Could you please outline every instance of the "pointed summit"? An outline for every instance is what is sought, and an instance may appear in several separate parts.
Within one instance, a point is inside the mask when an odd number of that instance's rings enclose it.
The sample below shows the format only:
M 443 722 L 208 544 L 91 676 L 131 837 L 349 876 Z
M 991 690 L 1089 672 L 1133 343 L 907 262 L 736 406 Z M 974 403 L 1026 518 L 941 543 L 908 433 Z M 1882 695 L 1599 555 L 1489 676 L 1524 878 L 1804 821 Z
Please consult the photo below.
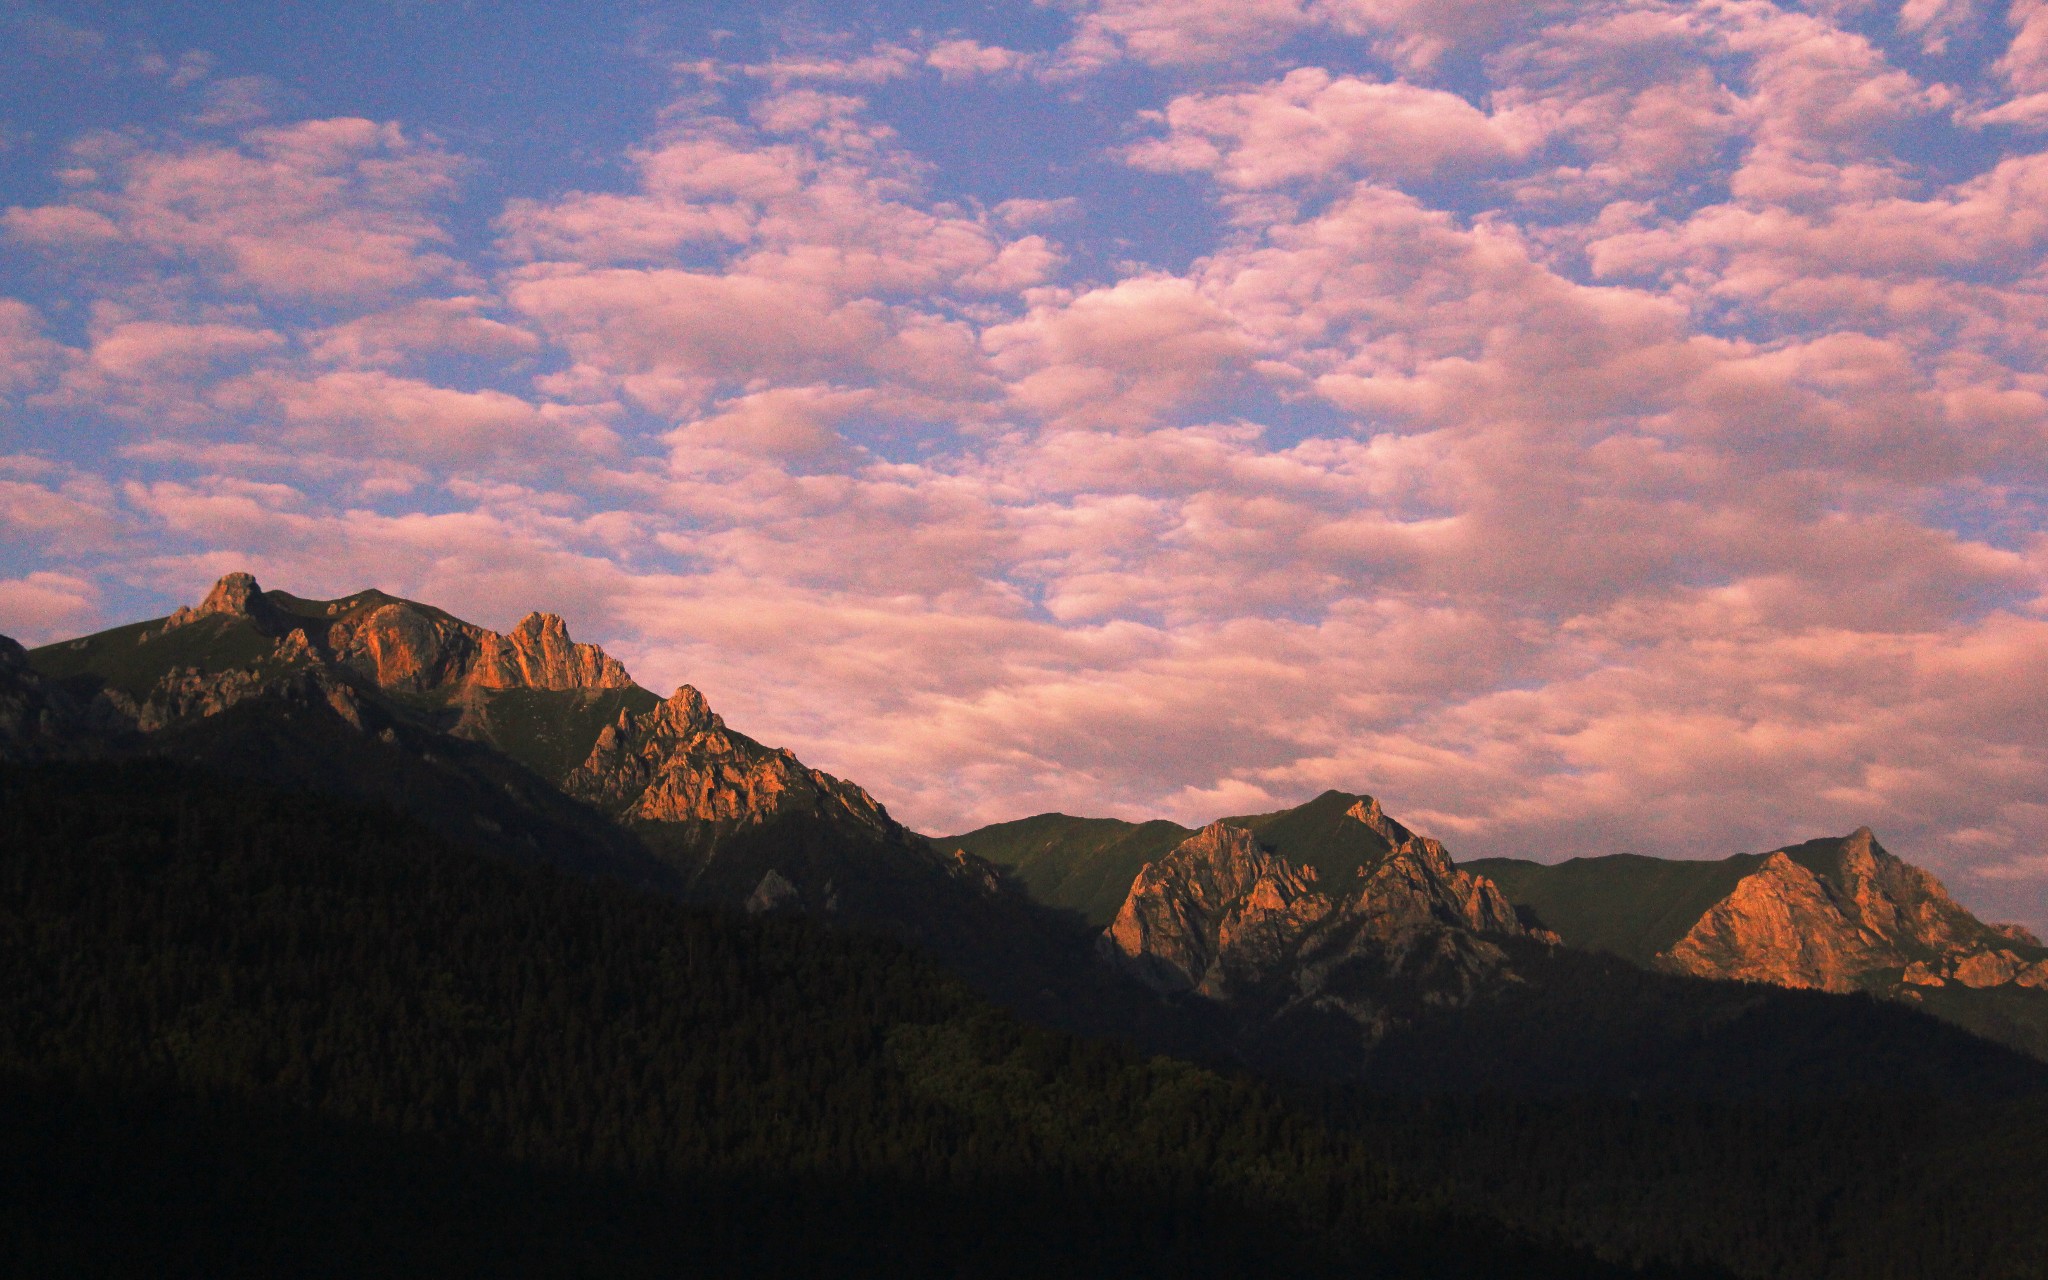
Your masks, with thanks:
M 664 702 L 657 712 L 671 731 L 699 732 L 724 727 L 722 717 L 713 712 L 701 692 L 689 684 L 682 684 Z
M 197 607 L 181 606 L 169 616 L 158 634 L 165 633 L 208 617 L 222 616 L 248 619 L 261 629 L 274 634 L 284 621 L 275 607 L 271 605 L 253 574 L 237 570 L 220 578 Z
M 564 619 L 552 613 L 530 612 L 506 635 L 477 629 L 478 653 L 465 682 L 479 688 L 528 688 L 550 690 L 594 690 L 631 688 L 633 681 L 623 666 L 596 645 L 573 642 Z
M 1496 961 L 1499 951 L 1477 941 L 1479 935 L 1525 936 L 1528 932 L 1491 881 L 1456 870 L 1438 842 L 1412 833 L 1387 817 L 1370 798 L 1330 792 L 1293 811 L 1211 823 L 1141 870 L 1116 918 L 1098 942 L 1099 954 L 1159 991 L 1190 991 L 1215 998 L 1292 983 L 1303 993 L 1322 980 L 1333 957 L 1341 955 L 1390 974 L 1404 962 L 1397 958 L 1419 947 Z M 1364 860 L 1327 845 L 1333 821 L 1357 834 L 1363 826 L 1390 847 Z M 1324 840 L 1316 861 L 1289 855 L 1287 845 L 1312 846 Z
M 220 578 L 196 611 L 201 616 L 224 614 L 247 617 L 262 606 L 262 590 L 253 575 L 238 570 Z

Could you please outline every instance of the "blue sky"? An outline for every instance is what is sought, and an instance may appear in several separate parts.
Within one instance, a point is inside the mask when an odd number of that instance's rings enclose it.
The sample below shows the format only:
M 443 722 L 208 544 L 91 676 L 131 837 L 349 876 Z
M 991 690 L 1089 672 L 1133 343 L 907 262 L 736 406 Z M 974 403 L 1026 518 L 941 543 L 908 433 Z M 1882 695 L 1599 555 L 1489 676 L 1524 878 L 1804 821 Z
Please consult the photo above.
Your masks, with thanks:
M 306 595 L 384 586 L 496 626 L 551 608 L 657 688 L 692 681 L 737 725 L 866 785 L 905 819 L 935 833 L 1048 809 L 1194 820 L 1297 802 L 1328 786 L 1369 791 L 1460 854 L 1726 853 L 1867 825 L 1988 913 L 2048 926 L 2048 638 L 2042 508 L 2048 304 L 2048 5 L 1967 1 L 1070 0 L 950 6 L 8 5 L 0 23 L 0 630 L 33 644 L 172 609 L 232 568 Z

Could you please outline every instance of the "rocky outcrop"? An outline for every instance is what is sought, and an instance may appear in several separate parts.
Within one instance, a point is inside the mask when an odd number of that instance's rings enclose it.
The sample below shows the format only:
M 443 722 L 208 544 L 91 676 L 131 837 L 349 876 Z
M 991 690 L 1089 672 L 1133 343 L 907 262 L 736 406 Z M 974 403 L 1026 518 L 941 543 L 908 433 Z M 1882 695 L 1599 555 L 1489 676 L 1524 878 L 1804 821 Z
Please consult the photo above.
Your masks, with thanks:
M 564 620 L 554 614 L 536 612 L 530 613 L 508 634 L 483 631 L 478 652 L 466 676 L 466 683 L 479 688 L 527 688 L 553 690 L 629 688 L 634 683 L 624 667 L 596 645 L 572 642 Z
M 2038 986 L 2048 967 L 2015 949 L 2039 947 L 2024 929 L 1986 926 L 1952 898 L 1934 876 L 1886 852 L 1866 826 L 1838 841 L 1821 841 L 1769 854 L 1656 959 L 1660 967 L 1699 976 L 1841 992 L 1903 983 L 1917 988 L 1952 982 L 1977 989 L 2015 982 Z
M 1345 884 L 1323 884 L 1316 870 L 1266 850 L 1252 831 L 1218 821 L 1141 870 L 1113 924 L 1100 936 L 1099 951 L 1113 964 L 1161 993 L 1189 993 L 1228 1004 L 1255 1005 L 1277 1018 L 1308 1007 L 1342 1014 L 1375 1036 L 1386 1029 L 1401 1004 L 1462 1004 L 1486 981 L 1507 977 L 1505 952 L 1490 939 L 1530 935 L 1492 882 L 1456 869 L 1439 843 L 1392 823 L 1368 797 L 1345 815 L 1379 833 L 1389 850 Z
M 198 607 L 181 606 L 166 619 L 161 627 L 144 636 L 145 641 L 153 635 L 162 635 L 209 617 L 245 618 L 266 634 L 279 635 L 291 626 L 290 622 L 266 597 L 253 575 L 246 572 L 234 572 L 221 577 Z
M 602 730 L 588 758 L 562 784 L 568 792 L 626 820 L 731 826 L 757 824 L 793 811 L 824 815 L 880 836 L 894 826 L 883 808 L 859 787 L 803 765 L 790 751 L 771 749 L 729 730 L 696 689 L 685 684 L 656 708 L 638 717 L 622 712 L 617 722 Z
M 451 692 L 524 688 L 561 691 L 629 688 L 634 683 L 625 668 L 596 645 L 573 642 L 561 617 L 543 613 L 530 613 L 509 633 L 501 634 L 404 601 L 392 600 L 355 609 L 326 628 L 324 647 L 338 660 L 363 672 L 384 688 L 413 692 Z
M 131 706 L 136 729 L 152 733 L 182 721 L 215 715 L 258 695 L 277 683 L 275 677 L 251 667 L 208 672 L 196 667 L 174 667 L 163 676 L 145 699 Z
M 1141 871 L 1115 921 L 1104 934 L 1104 952 L 1154 989 L 1223 996 L 1231 973 L 1268 970 L 1291 960 L 1299 940 L 1334 911 L 1336 903 L 1317 889 L 1313 868 L 1298 868 L 1260 848 L 1252 832 L 1218 823 L 1211 824 Z
M 418 694 L 463 685 L 481 647 L 479 637 L 483 629 L 400 600 L 355 609 L 327 628 L 323 647 L 332 658 L 367 676 L 380 688 Z

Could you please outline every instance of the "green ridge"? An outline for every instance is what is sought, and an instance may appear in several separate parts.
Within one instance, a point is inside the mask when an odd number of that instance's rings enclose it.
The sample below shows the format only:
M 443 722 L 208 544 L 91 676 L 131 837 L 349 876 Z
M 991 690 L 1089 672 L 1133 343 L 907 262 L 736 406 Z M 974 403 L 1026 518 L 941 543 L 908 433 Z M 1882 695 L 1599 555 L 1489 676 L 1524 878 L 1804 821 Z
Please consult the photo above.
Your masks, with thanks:
M 1339 893 L 1366 869 L 1378 863 L 1392 848 L 1375 830 L 1348 816 L 1348 811 L 1367 797 L 1331 790 L 1302 805 L 1272 813 L 1224 818 L 1224 823 L 1252 831 L 1263 846 L 1297 864 L 1314 867 L 1322 886 Z
M 1194 833 L 1165 819 L 1140 823 L 1046 813 L 936 840 L 942 850 L 962 849 L 1013 871 L 1035 898 L 1048 905 L 1076 910 L 1092 923 L 1103 927 L 1114 919 L 1140 869 Z
M 660 698 L 637 685 L 622 689 L 590 690 L 559 690 L 513 689 L 481 691 L 477 715 L 478 736 L 543 777 L 557 782 L 586 760 L 602 728 L 617 721 L 621 709 L 640 716 L 660 705 Z
M 161 618 L 118 627 L 74 640 L 60 642 L 29 651 L 30 664 L 45 677 L 67 684 L 87 682 L 139 699 L 145 696 L 169 670 L 190 666 L 206 673 L 261 664 L 271 659 L 277 643 L 246 619 L 218 615 L 204 618 L 164 634 L 150 634 L 164 625 Z
M 1698 919 L 1759 865 L 1766 855 L 1744 854 L 1713 861 L 1669 860 L 1630 853 L 1545 864 L 1508 858 L 1479 859 L 1460 864 L 1467 870 L 1493 880 L 1514 906 L 1533 912 L 1543 927 L 1554 930 L 1567 945 L 1612 952 L 1642 965 L 1681 939 Z

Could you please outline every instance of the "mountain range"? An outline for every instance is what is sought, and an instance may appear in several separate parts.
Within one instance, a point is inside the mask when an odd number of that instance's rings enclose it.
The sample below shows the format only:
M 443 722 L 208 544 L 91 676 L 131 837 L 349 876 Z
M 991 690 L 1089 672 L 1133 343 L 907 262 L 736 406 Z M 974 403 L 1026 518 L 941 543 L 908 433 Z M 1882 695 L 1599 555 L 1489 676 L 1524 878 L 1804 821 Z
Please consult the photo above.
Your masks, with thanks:
M 681 1250 L 736 1273 L 814 1273 L 834 1239 L 885 1258 L 908 1232 L 929 1274 L 1160 1273 L 1651 1275 L 2023 1275 L 2042 1249 L 2048 1144 L 2047 950 L 2021 928 L 1984 924 L 1867 831 L 1704 863 L 1634 857 L 1460 862 L 1364 794 L 1330 791 L 1296 807 L 1190 827 L 1046 814 L 934 841 L 903 826 L 869 793 L 732 728 L 687 684 L 663 698 L 542 612 L 501 633 L 378 591 L 316 601 L 230 574 L 192 607 L 31 651 L 0 637 L 0 971 L 18 996 L 0 1011 L 0 1127 L 27 1156 L 0 1204 L 0 1258 L 29 1271 L 163 1272 L 159 1240 L 230 1270 L 242 1221 L 269 1222 L 273 1270 L 305 1270 L 291 1240 L 321 1239 L 352 1275 L 406 1250 L 419 1271 L 489 1225 L 497 1273 L 660 1272 Z
M 1081 1029 L 1134 1028 L 1177 1051 L 1205 1045 L 1238 1060 L 1356 1074 L 1387 1055 L 1388 1038 L 1512 989 L 1542 989 L 1565 950 L 1615 955 L 1649 973 L 1888 996 L 2025 1050 L 2048 1057 L 2048 949 L 2021 928 L 1980 923 L 1929 875 L 1887 853 L 1868 831 L 1710 863 L 1620 856 L 1547 865 L 1499 858 L 1457 866 L 1439 842 L 1406 829 L 1370 796 L 1333 791 L 1281 812 L 1225 817 L 1203 828 L 1046 814 L 934 841 L 908 830 L 866 791 L 734 730 L 687 684 L 662 699 L 597 646 L 575 642 L 560 617 L 534 612 L 503 634 L 374 589 L 330 601 L 299 598 L 237 572 L 171 615 L 28 651 L 0 640 L 0 744 L 12 759 L 165 755 L 229 776 L 373 799 L 410 811 L 450 835 L 697 901 L 757 912 L 796 911 L 925 946 L 1006 1002 Z

